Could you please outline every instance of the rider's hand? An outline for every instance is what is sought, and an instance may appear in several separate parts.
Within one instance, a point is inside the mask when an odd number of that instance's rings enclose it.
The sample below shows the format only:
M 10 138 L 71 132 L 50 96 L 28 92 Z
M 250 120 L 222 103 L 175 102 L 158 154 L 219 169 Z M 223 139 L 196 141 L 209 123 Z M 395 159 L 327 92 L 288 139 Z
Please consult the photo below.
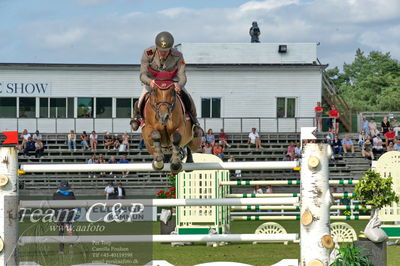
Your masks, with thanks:
M 155 80 L 151 80 L 150 84 L 150 88 L 155 89 L 156 87 Z
M 180 93 L 181 89 L 182 88 L 178 85 L 180 84 L 175 83 L 175 91 L 178 93 Z

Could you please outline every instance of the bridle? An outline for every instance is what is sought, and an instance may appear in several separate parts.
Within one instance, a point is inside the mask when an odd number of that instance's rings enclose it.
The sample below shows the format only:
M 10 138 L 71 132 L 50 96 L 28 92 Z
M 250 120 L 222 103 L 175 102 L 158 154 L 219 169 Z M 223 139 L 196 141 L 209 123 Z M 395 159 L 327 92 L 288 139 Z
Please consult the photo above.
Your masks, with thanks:
M 151 100 L 152 95 L 155 99 L 154 98 L 154 103 L 150 100 L 150 104 L 151 108 L 156 112 L 156 116 L 159 121 L 161 116 L 160 110 L 161 105 L 162 106 L 166 106 L 168 111 L 167 112 L 168 117 L 170 117 L 171 113 L 172 113 L 176 106 L 177 97 L 174 86 L 174 81 L 172 80 L 156 80 L 155 84 L 156 84 L 157 88 L 153 88 L 150 92 L 150 98 Z M 172 101 L 157 101 L 157 93 L 159 89 L 162 90 L 171 90 L 172 97 Z

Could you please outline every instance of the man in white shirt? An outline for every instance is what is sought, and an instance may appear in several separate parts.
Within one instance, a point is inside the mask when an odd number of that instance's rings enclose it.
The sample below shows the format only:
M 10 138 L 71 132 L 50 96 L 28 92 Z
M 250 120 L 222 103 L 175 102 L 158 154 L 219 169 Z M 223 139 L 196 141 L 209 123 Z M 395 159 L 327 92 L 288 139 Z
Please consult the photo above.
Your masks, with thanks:
M 115 197 L 115 190 L 112 183 L 107 183 L 109 184 L 105 187 L 104 192 L 105 197 L 106 195 L 106 200 L 110 199 L 114 199 Z
M 256 132 L 256 128 L 252 128 L 252 130 L 249 134 L 247 144 L 256 144 L 256 150 L 264 148 L 261 145 L 260 137 L 257 131 Z
M 42 140 L 42 136 L 37 129 L 34 135 L 33 134 L 33 139 L 34 141 L 38 140 Z
M 377 154 L 381 154 L 383 151 L 383 142 L 381 138 L 379 132 L 376 137 L 373 138 L 373 151 L 374 155 Z

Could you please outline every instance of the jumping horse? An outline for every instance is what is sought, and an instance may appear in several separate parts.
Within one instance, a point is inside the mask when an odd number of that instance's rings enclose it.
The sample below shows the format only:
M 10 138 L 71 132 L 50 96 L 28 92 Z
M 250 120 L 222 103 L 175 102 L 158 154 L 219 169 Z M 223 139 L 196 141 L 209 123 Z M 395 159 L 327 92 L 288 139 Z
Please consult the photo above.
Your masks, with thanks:
M 171 162 L 171 173 L 179 173 L 182 169 L 182 161 L 186 155 L 186 162 L 193 162 L 192 154 L 191 152 L 199 149 L 201 142 L 202 133 L 198 132 L 194 132 L 192 121 L 185 113 L 185 107 L 180 96 L 175 90 L 175 82 L 171 79 L 175 76 L 177 69 L 172 72 L 159 72 L 152 70 L 149 66 L 149 70 L 155 78 L 155 87 L 150 92 L 146 100 L 143 113 L 144 117 L 144 125 L 142 128 L 142 134 L 148 153 L 153 155 L 153 160 L 152 165 L 155 170 L 162 170 L 164 166 L 164 162 Z

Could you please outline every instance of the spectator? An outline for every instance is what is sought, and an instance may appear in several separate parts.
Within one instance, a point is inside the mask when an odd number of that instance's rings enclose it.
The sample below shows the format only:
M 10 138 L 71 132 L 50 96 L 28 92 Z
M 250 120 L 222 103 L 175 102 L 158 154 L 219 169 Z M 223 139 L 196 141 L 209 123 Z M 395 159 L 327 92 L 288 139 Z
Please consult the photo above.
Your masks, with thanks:
M 129 138 L 130 138 L 128 134 L 128 133 L 125 132 L 122 138 L 122 145 L 126 145 L 124 147 L 124 151 L 128 151 L 128 153 L 130 149 Z
M 375 155 L 379 154 L 382 154 L 383 152 L 383 142 L 380 136 L 380 134 L 377 134 L 375 138 L 373 138 L 373 149 L 374 157 L 378 157 Z
M 288 148 L 287 147 L 286 157 L 291 158 L 288 160 L 293 161 L 295 157 L 295 146 L 293 142 L 290 142 Z
M 252 131 L 249 133 L 248 138 L 247 144 L 252 144 L 256 145 L 256 149 L 258 150 L 264 148 L 261 146 L 261 142 L 260 137 L 257 131 L 256 132 L 256 128 L 252 128 Z
M 29 152 L 31 151 L 36 152 L 35 142 L 33 141 L 31 137 L 29 137 L 25 145 L 24 154 L 24 156 L 29 156 Z
M 331 145 L 332 145 L 332 147 L 334 155 L 340 155 L 341 157 L 343 150 L 341 141 L 338 137 L 338 135 L 335 135 Z
M 333 130 L 333 132 L 337 135 L 339 134 L 340 118 L 340 112 L 337 110 L 335 105 L 331 105 L 331 109 L 328 113 L 328 114 L 330 118 L 328 121 L 328 128 L 334 129 Z
M 334 139 L 334 137 L 333 130 L 331 129 L 329 129 L 327 135 L 325 137 L 325 142 L 329 144 L 331 144 L 333 139 Z
M 273 193 L 273 189 L 272 189 L 271 185 L 266 185 L 265 194 L 269 194 Z
M 381 122 L 381 131 L 384 136 L 385 136 L 385 135 L 389 130 L 389 129 L 391 126 L 387 116 L 385 116 Z
M 121 142 L 120 143 L 120 139 L 118 135 L 119 134 L 115 134 L 113 138 L 114 151 L 115 149 L 119 149 L 120 144 Z
M 90 159 L 88 160 L 88 164 L 98 164 L 98 159 L 97 161 L 96 155 L 92 155 Z M 96 178 L 95 172 L 89 172 L 88 178 L 91 178 L 93 175 L 93 178 Z
M 366 136 L 370 135 L 369 127 L 369 123 L 365 116 L 362 116 L 361 125 L 362 130 L 364 131 Z
M 22 149 L 25 150 L 27 146 L 27 141 L 28 143 L 29 138 L 31 138 L 31 134 L 28 133 L 27 129 L 24 129 L 21 135 L 20 136 L 21 140 L 22 138 Z
M 322 121 L 323 111 L 323 107 L 322 107 L 320 102 L 317 102 L 317 106 L 314 108 L 315 114 L 316 125 L 318 132 L 322 132 Z
M 221 159 L 225 158 L 224 157 L 224 154 L 222 146 L 218 144 L 220 143 L 216 142 L 213 148 L 213 154 L 220 158 Z
M 262 189 L 259 185 L 255 185 L 255 187 L 253 193 L 254 194 L 263 194 L 263 190 Z
M 295 149 L 295 159 L 300 159 L 301 157 L 302 150 L 301 149 L 301 144 L 299 143 L 297 143 Z
M 116 156 L 111 156 L 110 161 L 109 159 L 108 164 L 114 164 L 118 163 L 115 157 Z M 113 172 L 111 172 L 108 174 L 112 176 L 113 174 Z M 113 177 L 116 178 L 116 176 Z
M 224 129 L 222 129 L 221 128 L 220 133 L 218 136 L 218 140 L 220 145 L 225 149 L 227 146 L 229 149 L 230 145 L 228 143 L 228 136 L 224 133 Z
M 396 138 L 397 137 L 400 136 L 399 134 L 400 128 L 400 124 L 394 117 L 391 123 L 392 126 L 395 133 Z
M 74 131 L 75 130 L 70 130 L 70 134 L 69 132 L 67 139 L 68 137 L 68 148 L 70 152 L 73 147 L 75 153 L 76 151 L 76 135 Z
M 122 155 L 120 160 L 119 161 L 120 164 L 128 164 L 129 162 L 129 160 L 128 160 L 126 155 Z M 129 173 L 129 171 L 123 171 L 122 173 L 122 177 L 127 177 Z
M 145 147 L 145 143 L 143 138 L 141 135 L 141 139 L 140 139 L 138 147 L 139 147 L 139 150 L 141 150 Z
M 98 137 L 97 133 L 95 131 L 91 131 L 93 132 L 91 133 L 89 139 L 90 137 L 90 144 L 91 150 L 96 152 L 97 151 Z
M 105 164 L 106 162 L 103 154 L 99 154 L 98 162 L 96 163 L 101 164 Z M 100 176 L 103 177 L 105 176 L 105 172 L 100 172 Z
M 113 145 L 113 141 L 112 137 L 109 132 L 106 132 L 106 135 L 104 137 L 104 145 L 108 152 L 110 151 L 110 147 Z
M 241 172 L 240 168 L 239 170 L 238 168 L 236 171 L 235 169 L 234 176 L 234 177 L 239 178 L 241 178 L 242 177 Z M 228 162 L 235 162 L 235 159 L 233 155 L 230 155 L 228 159 Z
M 106 200 L 112 199 L 116 199 L 115 198 L 116 195 L 115 190 L 113 186 L 113 183 L 111 182 L 109 182 L 107 186 L 106 186 L 104 190 L 104 194 L 106 198 Z
M 368 126 L 369 127 L 369 131 L 372 138 L 376 137 L 378 133 L 377 126 L 377 125 L 374 119 L 371 119 Z
M 374 160 L 374 155 L 372 149 L 372 144 L 370 140 L 370 135 L 369 138 L 363 143 L 362 152 L 362 156 L 366 159 L 371 158 L 371 160 Z
M 389 143 L 386 147 L 386 151 L 388 152 L 392 151 L 396 151 L 394 147 L 394 146 L 393 142 L 389 142 Z
M 42 141 L 43 139 L 42 140 L 42 135 L 40 134 L 38 130 L 36 130 L 35 134 L 33 136 L 33 140 L 36 141 L 38 139 Z
M 67 236 L 73 236 L 73 224 L 75 217 L 76 213 L 75 209 L 68 209 L 62 208 L 64 209 L 55 209 L 55 222 L 57 222 L 59 236 L 64 236 L 64 232 L 67 231 Z M 74 200 L 76 199 L 70 185 L 67 180 L 63 180 L 57 187 L 57 191 L 53 195 L 52 200 Z M 64 254 L 64 243 L 59 243 L 59 254 Z M 70 244 L 70 249 L 72 248 L 72 244 Z
M 348 137 L 350 136 L 346 134 L 344 139 L 342 141 L 342 145 L 344 153 L 344 154 L 347 158 L 348 155 L 348 152 L 351 151 L 353 157 L 354 156 L 355 156 L 354 150 L 354 146 L 352 140 Z
M 44 150 L 44 146 L 41 140 L 42 139 L 36 139 L 35 144 L 35 157 L 37 158 L 41 158 L 43 156 Z
M 84 151 L 89 149 L 89 147 L 88 143 L 89 139 L 87 135 L 86 131 L 83 131 L 83 132 L 80 137 L 81 139 L 81 144 L 82 148 Z
M 115 189 L 115 193 L 118 199 L 124 199 L 126 195 L 125 190 L 125 189 L 122 184 L 123 183 L 118 183 L 118 185 Z
M 202 153 L 209 154 L 213 154 L 213 148 L 210 143 L 206 143 L 202 150 Z
M 367 138 L 367 135 L 366 135 L 364 130 L 363 130 L 359 133 L 358 140 L 358 144 L 360 148 L 362 148 Z
M 391 127 L 389 127 L 388 131 L 384 134 L 385 136 L 385 141 L 386 147 L 388 147 L 390 142 L 394 143 L 395 138 L 395 136 L 396 138 L 395 133 Z
M 212 129 L 209 129 L 207 132 L 207 133 L 205 137 L 205 142 L 211 144 L 211 146 L 214 146 L 215 142 L 215 135 L 214 137 Z
M 396 138 L 395 140 L 395 144 L 393 145 L 393 149 L 396 151 L 400 151 L 400 138 Z

